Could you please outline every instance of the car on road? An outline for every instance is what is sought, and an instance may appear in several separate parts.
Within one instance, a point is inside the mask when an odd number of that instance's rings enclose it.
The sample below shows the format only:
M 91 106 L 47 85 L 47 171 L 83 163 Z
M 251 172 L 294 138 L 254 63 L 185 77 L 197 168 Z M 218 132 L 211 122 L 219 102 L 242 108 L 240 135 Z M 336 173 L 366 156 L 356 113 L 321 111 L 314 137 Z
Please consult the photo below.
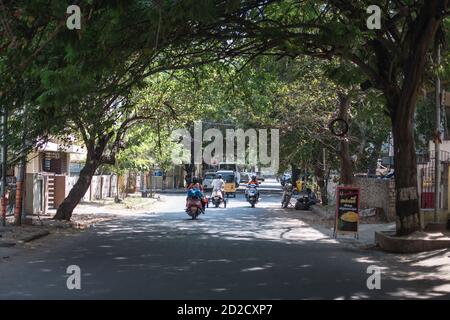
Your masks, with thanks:
M 250 173 L 246 172 L 242 172 L 241 175 L 240 183 L 248 183 L 250 180 Z
M 210 171 L 208 172 L 206 172 L 206 173 L 203 180 L 203 189 L 206 190 L 212 190 L 212 182 L 216 175 L 216 172 Z

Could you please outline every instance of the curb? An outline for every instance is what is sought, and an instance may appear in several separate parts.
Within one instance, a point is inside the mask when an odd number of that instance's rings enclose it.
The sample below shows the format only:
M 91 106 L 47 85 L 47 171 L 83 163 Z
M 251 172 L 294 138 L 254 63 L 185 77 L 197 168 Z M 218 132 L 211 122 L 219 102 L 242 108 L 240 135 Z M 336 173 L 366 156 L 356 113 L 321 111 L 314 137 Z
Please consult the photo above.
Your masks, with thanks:
M 23 238 L 17 241 L 17 243 L 24 243 L 28 242 L 41 238 L 50 234 L 49 230 L 43 230 L 36 233 Z
M 11 247 L 16 245 L 16 243 L 14 242 L 0 242 L 0 247 Z
M 447 223 L 445 222 L 428 222 L 424 229 L 425 231 L 436 232 L 443 232 L 447 230 Z
M 93 220 L 86 222 L 70 222 L 70 226 L 68 228 L 84 230 L 84 229 L 88 229 L 93 227 L 98 223 L 114 220 L 118 218 L 117 216 L 112 216 L 114 217 L 110 217 L 102 219 L 97 220 Z
M 71 223 L 70 227 L 68 229 L 72 228 L 73 229 L 77 229 L 81 230 L 90 228 L 92 224 L 86 223 Z
M 74 223 L 72 222 L 69 228 L 82 230 L 87 229 L 92 227 L 96 222 L 86 223 L 82 223 L 76 222 Z
M 434 240 L 412 239 L 406 239 L 400 238 L 395 236 L 395 232 L 387 231 L 383 232 L 375 231 L 375 243 L 383 250 L 388 252 L 401 253 L 416 253 L 436 250 L 450 248 L 450 240 Z
M 48 230 L 57 229 L 87 229 L 91 227 L 97 223 L 102 221 L 114 219 L 112 218 L 110 219 L 93 220 L 91 219 L 86 221 L 70 221 L 62 220 L 60 221 L 51 219 L 45 220 L 43 220 L 43 226 L 44 226 L 50 229 Z
M 50 234 L 49 230 L 41 230 L 37 232 L 22 238 L 15 240 L 17 241 L 12 241 L 0 242 L 0 247 L 12 247 L 16 245 L 16 244 L 20 244 L 30 242 L 37 239 L 41 238 Z

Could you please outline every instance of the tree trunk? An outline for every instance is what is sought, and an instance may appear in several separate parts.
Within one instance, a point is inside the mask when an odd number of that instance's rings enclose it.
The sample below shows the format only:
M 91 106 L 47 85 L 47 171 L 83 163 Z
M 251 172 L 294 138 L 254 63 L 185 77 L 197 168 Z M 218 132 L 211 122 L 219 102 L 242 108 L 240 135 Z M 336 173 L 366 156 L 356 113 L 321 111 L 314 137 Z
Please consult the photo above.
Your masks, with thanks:
M 341 183 L 344 185 L 350 185 L 354 183 L 353 174 L 353 166 L 350 154 L 350 151 L 348 139 L 345 137 L 340 140 L 339 155 L 341 162 L 341 166 L 340 170 L 341 176 Z M 347 122 L 348 122 L 348 111 L 350 104 L 350 98 L 348 94 L 344 94 L 340 93 L 339 95 L 339 117 Z
M 129 170 L 128 171 L 126 180 L 125 191 L 125 198 L 127 198 L 129 194 L 130 182 L 130 174 L 131 174 Z
M 291 164 L 292 175 L 291 176 L 291 181 L 293 186 L 296 187 L 296 183 L 299 179 L 301 173 L 300 169 L 299 169 L 293 164 Z M 300 191 L 302 190 L 297 190 Z
M 420 212 L 417 179 L 417 173 L 413 122 L 417 99 L 425 70 L 427 55 L 436 38 L 436 34 L 444 16 L 443 14 L 448 8 L 449 0 L 426 0 L 423 5 L 422 9 L 408 35 L 409 43 L 408 54 L 403 68 L 405 71 L 403 85 L 397 99 L 393 99 L 385 94 L 390 104 L 394 139 L 396 195 L 397 235 L 406 235 L 421 229 L 420 220 Z
M 367 170 L 368 177 L 375 177 L 377 173 L 378 164 L 378 160 L 380 156 L 382 144 L 376 144 L 373 149 L 370 156 L 370 160 L 368 166 L 368 172 Z
M 119 203 L 120 201 L 120 193 L 119 189 L 120 191 L 119 177 L 120 177 L 118 173 L 116 176 L 116 192 L 115 197 L 114 199 L 115 203 Z
M 69 221 L 71 219 L 72 213 L 75 208 L 81 200 L 85 194 L 89 187 L 93 176 L 96 170 L 100 164 L 100 161 L 91 158 L 88 152 L 88 154 L 85 165 L 80 172 L 79 178 L 67 196 L 58 208 L 56 213 L 53 218 L 57 220 L 65 220 Z
M 153 171 L 153 167 L 150 172 L 150 198 L 153 198 L 153 173 L 154 175 Z
M 185 187 L 187 187 L 192 181 L 192 179 L 194 175 L 194 164 L 192 163 L 188 164 L 186 164 L 184 165 L 184 169 L 186 173 L 185 180 Z
M 315 170 L 314 174 L 317 180 L 317 183 L 319 187 L 320 191 L 322 205 L 327 205 L 328 203 L 327 190 L 325 179 L 326 179 L 325 175 L 325 171 L 323 165 L 320 161 L 316 160 L 315 162 L 314 169 Z
M 420 230 L 420 216 L 419 201 L 417 183 L 417 172 L 416 161 L 415 144 L 412 119 L 399 119 L 399 123 L 393 122 L 394 150 L 395 181 L 396 185 L 396 202 L 397 224 L 397 235 L 406 235 L 418 230 Z

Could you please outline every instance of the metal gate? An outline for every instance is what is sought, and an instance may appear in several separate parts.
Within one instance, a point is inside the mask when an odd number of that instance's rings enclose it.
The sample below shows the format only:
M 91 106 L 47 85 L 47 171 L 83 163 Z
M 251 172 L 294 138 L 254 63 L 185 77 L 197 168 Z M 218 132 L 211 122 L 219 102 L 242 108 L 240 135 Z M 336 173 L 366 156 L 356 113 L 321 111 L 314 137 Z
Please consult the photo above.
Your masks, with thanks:
M 420 184 L 421 192 L 421 208 L 426 209 L 430 209 L 434 208 L 435 202 L 435 170 L 434 165 L 428 164 L 420 169 L 420 174 L 421 180 L 420 178 L 421 186 Z
M 422 209 L 434 209 L 435 205 L 436 190 L 435 183 L 435 159 L 434 153 L 432 157 L 420 158 L 418 160 L 419 181 L 420 199 L 420 204 Z M 443 179 L 441 179 L 441 183 L 445 181 L 444 176 L 444 168 L 449 165 L 450 161 L 450 153 L 446 151 L 441 151 L 440 155 L 441 165 L 441 176 Z M 442 208 L 442 203 L 443 199 L 442 192 L 439 198 L 440 207 Z M 441 193 L 444 189 L 441 184 Z

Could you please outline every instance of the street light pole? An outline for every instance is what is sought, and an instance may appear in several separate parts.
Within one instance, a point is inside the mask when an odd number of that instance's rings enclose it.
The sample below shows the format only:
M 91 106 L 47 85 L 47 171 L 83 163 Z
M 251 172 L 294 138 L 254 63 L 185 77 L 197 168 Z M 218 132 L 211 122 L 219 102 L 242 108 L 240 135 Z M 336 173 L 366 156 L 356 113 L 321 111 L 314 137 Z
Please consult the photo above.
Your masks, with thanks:
M 440 186 L 441 182 L 440 159 L 440 153 L 441 131 L 441 83 L 439 74 L 437 74 L 436 81 L 436 121 L 435 126 L 436 126 L 435 149 L 435 194 L 434 217 L 434 223 L 438 222 L 438 213 L 440 201 Z M 440 44 L 437 47 L 436 57 L 437 67 L 439 68 L 441 60 Z
M 1 179 L 1 184 L 0 197 L 1 201 L 2 225 L 6 227 L 6 187 L 7 181 L 6 177 L 7 173 L 7 140 L 6 142 L 7 134 L 7 123 L 8 115 L 6 106 L 3 111 L 2 118 L 2 135 L 1 158 L 2 162 L 1 171 L 2 176 Z

